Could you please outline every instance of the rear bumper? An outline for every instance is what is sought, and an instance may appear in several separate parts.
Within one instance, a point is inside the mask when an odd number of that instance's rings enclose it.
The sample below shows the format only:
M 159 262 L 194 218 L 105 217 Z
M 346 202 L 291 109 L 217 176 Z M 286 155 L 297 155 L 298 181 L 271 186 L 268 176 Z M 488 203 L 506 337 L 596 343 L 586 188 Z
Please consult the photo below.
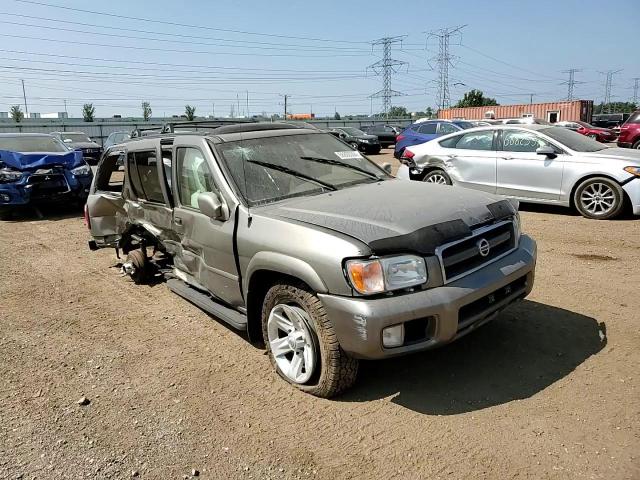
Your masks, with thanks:
M 318 295 L 331 319 L 341 346 L 346 352 L 357 358 L 376 359 L 398 356 L 432 348 L 452 341 L 466 334 L 495 317 L 502 309 L 528 295 L 533 287 L 537 251 L 535 241 L 523 234 L 518 249 L 512 253 L 481 269 L 447 285 L 404 295 L 375 299 L 345 297 L 323 294 Z M 394 348 L 385 348 L 382 344 L 382 330 L 386 327 L 425 318 L 426 333 L 421 341 Z
M 622 187 L 624 189 L 630 200 L 632 211 L 634 215 L 640 215 L 640 178 L 634 178 Z

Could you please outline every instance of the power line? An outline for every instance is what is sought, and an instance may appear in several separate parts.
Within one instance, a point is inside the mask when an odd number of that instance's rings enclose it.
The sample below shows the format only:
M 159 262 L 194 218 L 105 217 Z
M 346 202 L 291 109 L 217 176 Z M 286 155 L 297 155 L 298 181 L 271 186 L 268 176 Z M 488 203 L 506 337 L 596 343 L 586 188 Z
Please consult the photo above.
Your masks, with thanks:
M 215 31 L 220 31 L 224 32 L 248 35 L 302 40 L 326 42 L 339 43 L 367 44 L 370 42 L 364 41 L 340 40 L 314 37 L 294 36 L 238 30 L 218 28 L 208 26 L 189 24 L 146 18 L 137 17 L 76 8 L 31 0 L 13 0 L 16 2 L 66 10 L 121 19 L 132 20 L 150 23 Z
M 393 73 L 397 72 L 398 67 L 408 64 L 406 62 L 391 58 L 391 48 L 393 44 L 401 43 L 406 36 L 396 36 L 394 37 L 384 37 L 372 42 L 372 48 L 382 44 L 383 54 L 382 59 L 369 66 L 377 75 L 382 75 L 383 81 L 383 88 L 370 96 L 373 98 L 377 98 L 381 97 L 383 100 L 383 111 L 387 119 L 391 104 L 391 97 L 404 95 L 402 93 L 391 88 L 391 77 Z
M 449 75 L 449 66 L 452 66 L 452 57 L 449 52 L 449 45 L 451 36 L 460 32 L 466 25 L 455 27 L 445 28 L 434 31 L 428 33 L 428 39 L 434 37 L 438 39 L 439 51 L 438 55 L 434 59 L 438 66 L 438 108 L 443 109 L 450 108 Z
M 567 73 L 569 75 L 569 79 L 565 82 L 562 83 L 568 85 L 567 101 L 572 101 L 574 94 L 574 88 L 576 84 L 580 84 L 585 82 L 580 82 L 575 80 L 575 73 L 583 71 L 580 69 L 573 68 L 563 71 L 563 73 Z

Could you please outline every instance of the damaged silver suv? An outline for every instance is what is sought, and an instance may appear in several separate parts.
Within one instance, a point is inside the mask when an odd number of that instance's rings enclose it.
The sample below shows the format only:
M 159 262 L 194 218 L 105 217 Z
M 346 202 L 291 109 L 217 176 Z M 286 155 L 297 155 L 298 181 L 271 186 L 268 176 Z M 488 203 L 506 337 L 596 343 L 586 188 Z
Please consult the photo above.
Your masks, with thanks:
M 330 397 L 354 384 L 360 359 L 378 359 L 425 350 L 455 340 L 494 318 L 506 306 L 524 297 L 532 290 L 537 246 L 531 238 L 521 233 L 517 205 L 489 194 L 458 188 L 398 180 L 336 137 L 320 130 L 275 123 L 191 124 L 168 124 L 159 135 L 135 138 L 107 150 L 100 161 L 85 210 L 92 237 L 91 249 L 111 247 L 128 254 L 123 269 L 137 282 L 145 282 L 152 273 L 165 279 L 169 289 L 235 328 L 246 331 L 251 341 L 265 345 L 277 374 L 296 387 L 317 396 Z M 180 127 L 200 130 L 180 133 Z

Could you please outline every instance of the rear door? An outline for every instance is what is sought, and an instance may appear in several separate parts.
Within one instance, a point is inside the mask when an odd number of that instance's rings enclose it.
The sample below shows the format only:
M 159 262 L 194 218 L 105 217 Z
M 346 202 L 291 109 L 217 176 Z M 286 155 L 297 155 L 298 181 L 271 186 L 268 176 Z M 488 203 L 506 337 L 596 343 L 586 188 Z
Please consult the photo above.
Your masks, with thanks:
M 102 158 L 97 168 L 85 208 L 88 226 L 97 247 L 116 247 L 124 228 L 126 215 L 123 207 L 124 201 L 122 194 L 125 176 L 125 167 L 126 151 L 121 149 L 109 151 Z
M 176 138 L 173 151 L 174 162 L 172 187 L 175 205 L 173 223 L 180 240 L 180 252 L 175 258 L 175 265 L 185 274 L 183 279 L 207 290 L 213 295 L 230 305 L 240 306 L 244 304 L 242 296 L 234 249 L 234 237 L 235 213 L 238 203 L 230 189 L 206 140 L 201 137 L 184 136 Z M 201 212 L 198 205 L 198 195 L 207 192 L 216 193 L 225 206 L 228 213 L 224 219 L 212 219 Z
M 430 122 L 428 123 L 418 124 L 416 128 L 416 135 L 411 136 L 411 143 L 408 145 L 415 145 L 424 143 L 433 139 L 437 137 L 437 122 Z
M 532 130 L 520 129 L 501 129 L 500 150 L 497 156 L 497 194 L 512 196 L 524 199 L 529 199 L 545 201 L 556 201 L 560 199 L 563 172 L 566 155 L 559 147 L 547 141 Z M 551 159 L 543 155 L 538 155 L 535 150 L 544 146 L 551 146 L 559 152 L 556 158 Z
M 491 193 L 496 193 L 496 163 L 495 130 L 482 130 L 480 131 L 473 131 L 441 141 L 440 146 L 446 150 L 445 169 L 454 182 L 458 185 Z

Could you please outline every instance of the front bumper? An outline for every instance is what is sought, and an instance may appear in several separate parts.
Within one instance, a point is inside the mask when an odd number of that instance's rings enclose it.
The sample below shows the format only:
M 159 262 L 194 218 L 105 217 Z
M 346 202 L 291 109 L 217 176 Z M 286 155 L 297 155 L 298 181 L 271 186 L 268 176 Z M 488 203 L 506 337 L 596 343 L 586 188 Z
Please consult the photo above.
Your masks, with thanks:
M 640 215 L 640 178 L 633 178 L 621 187 L 624 189 L 630 200 L 632 211 L 634 215 Z
M 446 285 L 413 293 L 374 299 L 355 297 L 344 297 L 327 294 L 318 294 L 332 322 L 341 347 L 349 354 L 357 358 L 376 359 L 402 355 L 432 348 L 452 341 L 470 332 L 493 318 L 508 305 L 527 296 L 533 287 L 537 250 L 535 241 L 526 235 L 522 235 L 517 250 L 477 271 Z M 385 348 L 382 344 L 382 330 L 386 327 L 420 319 L 427 319 L 427 333 L 424 340 L 394 348 Z
M 72 175 L 69 171 L 65 171 L 63 175 L 64 183 L 62 184 L 59 179 L 56 184 L 50 187 L 46 181 L 36 185 L 29 182 L 29 178 L 32 174 L 24 174 L 22 178 L 16 182 L 0 184 L 0 209 L 6 210 L 7 208 L 35 203 L 43 203 L 71 198 L 83 200 L 87 198 L 92 181 L 93 175 L 78 176 Z M 57 178 L 62 175 L 56 175 Z
M 617 146 L 621 148 L 630 148 L 632 147 L 632 143 L 628 142 L 623 142 L 619 140 L 617 142 Z

